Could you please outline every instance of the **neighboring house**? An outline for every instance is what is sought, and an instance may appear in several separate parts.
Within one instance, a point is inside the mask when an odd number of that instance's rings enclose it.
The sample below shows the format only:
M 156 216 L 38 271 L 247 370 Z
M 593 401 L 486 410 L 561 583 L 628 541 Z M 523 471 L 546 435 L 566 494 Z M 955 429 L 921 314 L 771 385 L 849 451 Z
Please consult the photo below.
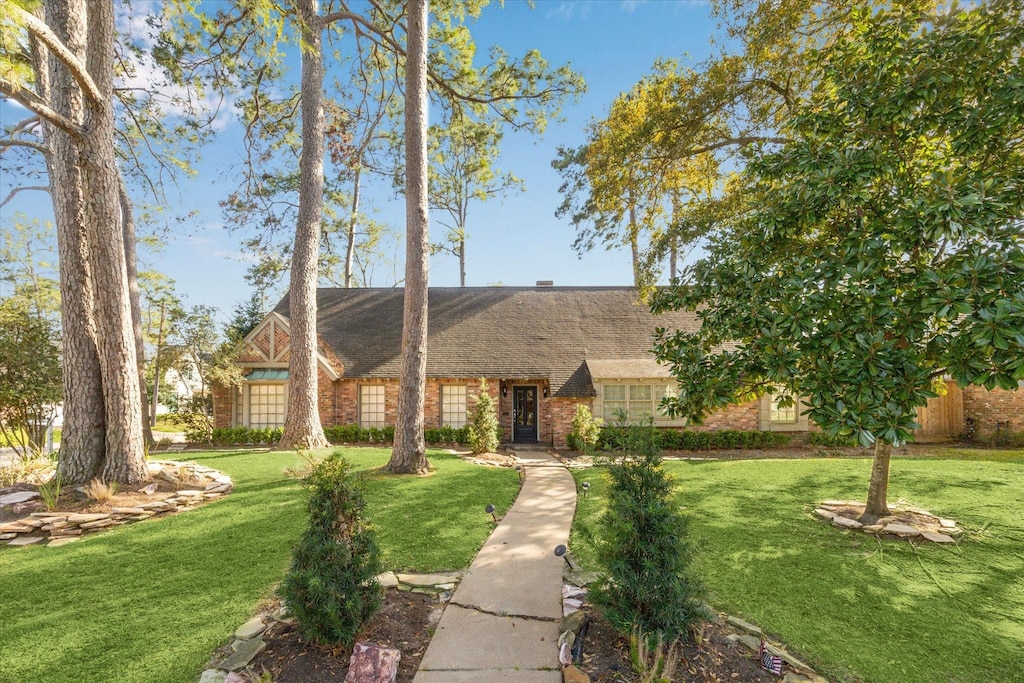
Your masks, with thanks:
M 503 441 L 564 446 L 577 403 L 585 405 L 597 416 L 612 421 L 622 410 L 632 419 L 653 416 L 656 427 L 683 428 L 687 422 L 666 417 L 658 409 L 660 399 L 676 390 L 672 376 L 649 355 L 656 327 L 693 330 L 700 322 L 692 312 L 672 312 L 657 317 L 639 303 L 632 287 L 537 287 L 431 288 L 430 293 L 425 426 L 465 426 L 484 377 L 497 406 Z M 323 426 L 359 423 L 363 428 L 394 425 L 396 416 L 403 314 L 403 289 L 327 289 L 318 290 L 319 408 Z M 278 427 L 285 423 L 289 346 L 288 301 L 287 297 L 246 338 L 238 360 L 247 377 L 240 388 L 214 388 L 214 426 Z M 697 430 L 806 431 L 813 428 L 797 406 L 782 409 L 771 395 L 711 414 Z

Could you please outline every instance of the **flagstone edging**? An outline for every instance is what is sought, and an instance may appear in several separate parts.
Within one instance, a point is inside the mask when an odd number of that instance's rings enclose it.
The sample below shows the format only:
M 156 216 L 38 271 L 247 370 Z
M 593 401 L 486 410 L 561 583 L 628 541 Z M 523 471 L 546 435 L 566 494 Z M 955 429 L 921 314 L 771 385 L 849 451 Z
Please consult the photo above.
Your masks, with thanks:
M 229 644 L 219 650 L 199 677 L 199 683 L 248 683 L 250 679 L 245 669 L 266 646 L 263 636 L 277 623 L 295 623 L 295 619 L 288 614 L 286 607 L 282 606 L 261 612 L 240 626 L 234 633 Z M 436 595 L 442 606 L 447 603 L 465 572 L 440 572 L 432 574 L 399 573 L 388 571 L 375 577 L 382 588 L 393 588 L 400 591 Z M 440 618 L 440 614 L 432 614 L 431 619 L 435 625 Z
M 234 483 L 230 477 L 215 469 L 189 462 L 162 460 L 147 462 L 151 479 L 161 479 L 173 485 L 187 484 L 193 488 L 179 490 L 164 497 L 132 507 L 113 507 L 109 512 L 89 513 L 72 513 L 56 511 L 35 511 L 16 521 L 0 524 L 0 544 L 15 547 L 46 543 L 47 547 L 71 543 L 87 533 L 192 509 L 201 504 L 228 495 L 233 489 Z M 22 505 L 39 498 L 38 492 L 22 492 L 17 505 Z M 141 488 L 139 492 L 149 495 L 157 494 L 153 483 Z

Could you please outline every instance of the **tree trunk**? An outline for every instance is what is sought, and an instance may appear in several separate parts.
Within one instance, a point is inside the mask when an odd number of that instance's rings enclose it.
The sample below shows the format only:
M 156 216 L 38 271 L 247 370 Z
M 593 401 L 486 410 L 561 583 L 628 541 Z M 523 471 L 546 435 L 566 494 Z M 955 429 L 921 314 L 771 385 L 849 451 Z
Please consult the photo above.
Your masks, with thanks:
M 348 242 L 346 254 L 344 277 L 344 288 L 350 288 L 353 286 L 353 281 L 354 259 L 356 240 L 357 219 L 359 207 L 360 195 L 361 173 L 361 164 L 358 164 L 354 170 L 353 185 L 353 192 L 350 217 L 348 229 Z
M 426 75 L 428 0 L 408 0 L 408 37 L 405 87 L 406 204 L 407 228 L 401 376 L 393 452 L 385 470 L 394 473 L 426 473 L 429 469 L 425 448 L 423 415 L 425 396 L 428 310 L 428 267 L 429 237 L 427 183 L 427 86 Z
M 630 190 L 629 197 L 629 241 L 631 249 L 633 277 L 635 287 L 639 287 L 640 281 L 640 275 L 639 271 L 640 267 L 639 259 L 638 230 L 636 222 L 636 211 L 632 196 L 632 190 Z
M 465 234 L 463 233 L 460 237 L 458 249 L 459 254 L 460 274 L 460 287 L 466 287 L 466 269 Z
M 887 493 L 890 461 L 893 445 L 878 438 L 875 443 L 875 451 L 864 517 L 883 517 L 890 514 L 887 504 Z
M 43 134 L 49 153 L 46 158 L 56 225 L 60 279 L 62 331 L 62 358 L 64 393 L 63 424 L 58 470 L 63 481 L 74 484 L 86 483 L 97 475 L 104 456 L 104 437 L 105 431 L 101 377 L 92 312 L 94 293 L 89 264 L 89 253 L 84 227 L 84 201 L 80 174 L 76 162 L 78 152 L 75 140 L 43 119 Z M 37 64 L 37 93 L 57 112 L 76 122 L 84 121 L 84 101 L 81 93 L 71 76 L 56 59 L 37 46 L 35 52 Z M 45 4 L 45 21 L 69 50 L 84 61 L 86 40 L 85 0 L 73 2 L 50 0 Z
M 133 205 L 127 191 L 123 178 L 119 176 L 119 194 L 129 291 L 133 331 L 135 341 L 139 380 L 143 437 L 146 444 L 152 445 L 154 442 L 151 425 L 155 425 L 156 413 L 155 403 L 151 415 L 147 412 L 149 405 L 147 387 L 145 379 L 145 350 L 143 338 L 140 294 L 138 285 L 136 249 L 137 244 Z
M 150 423 L 151 428 L 156 426 L 155 425 L 159 401 L 159 390 L 161 374 L 161 351 L 163 343 L 163 334 L 166 302 L 161 301 L 160 315 L 157 334 L 157 342 L 154 354 L 154 383 L 153 394 L 151 398 Z
M 678 275 L 678 237 L 673 235 L 670 239 L 670 280 L 675 280 Z
M 123 233 L 120 212 L 119 176 L 114 151 L 113 73 L 114 55 L 114 10 L 112 0 L 91 0 L 87 6 L 88 39 L 86 57 L 87 69 L 104 99 L 98 102 L 88 101 L 88 131 L 81 144 L 79 160 L 82 176 L 83 195 L 88 198 L 85 207 L 86 228 L 95 287 L 94 309 L 101 374 L 103 382 L 106 429 L 105 459 L 99 476 L 104 482 L 137 483 L 148 477 L 142 429 L 142 407 Z
M 319 273 L 318 266 L 323 205 L 323 167 L 325 126 L 323 102 L 323 77 L 322 29 L 316 0 L 301 0 L 297 3 L 303 38 L 301 84 L 302 148 L 300 162 L 300 188 L 299 209 L 290 276 L 289 310 L 290 320 L 290 344 L 288 400 L 283 436 L 278 446 L 283 449 L 303 449 L 326 448 L 328 444 L 321 423 L 318 410 L 318 369 L 316 324 L 317 312 L 316 292 Z

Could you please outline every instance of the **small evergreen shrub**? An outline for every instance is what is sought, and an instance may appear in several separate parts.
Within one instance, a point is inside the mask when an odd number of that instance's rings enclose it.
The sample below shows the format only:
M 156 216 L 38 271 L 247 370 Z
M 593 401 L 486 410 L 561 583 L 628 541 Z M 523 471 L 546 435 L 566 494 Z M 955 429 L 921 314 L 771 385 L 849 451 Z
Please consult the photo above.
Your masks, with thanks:
M 457 428 L 450 426 L 443 426 L 438 428 L 427 428 L 424 430 L 425 442 L 434 445 L 452 445 L 450 444 L 465 445 L 467 442 L 467 435 L 468 427 Z
M 381 606 L 381 589 L 375 578 L 382 571 L 379 551 L 373 531 L 362 520 L 364 502 L 358 481 L 352 472 L 352 466 L 336 451 L 313 467 L 305 482 L 310 495 L 308 507 L 310 521 L 292 554 L 292 563 L 279 592 L 292 615 L 296 617 L 302 636 L 322 644 L 352 645 L 361 626 Z
M 668 642 L 687 637 L 691 624 L 700 618 L 699 588 L 690 572 L 690 554 L 686 538 L 686 521 L 673 497 L 673 482 L 661 465 L 657 433 L 651 425 L 621 428 L 619 456 L 608 465 L 611 481 L 608 506 L 600 521 L 601 531 L 597 546 L 598 559 L 606 575 L 594 592 L 594 599 L 611 623 L 625 635 L 635 631 L 646 634 L 659 634 Z
M 493 399 L 487 391 L 487 384 L 485 379 L 480 379 L 480 389 L 472 415 L 471 422 L 467 430 L 467 441 L 473 453 L 477 454 L 496 451 L 499 444 L 499 423 Z
M 594 417 L 588 407 L 582 404 L 577 404 L 572 422 L 572 428 L 566 437 L 568 449 L 579 451 L 585 451 L 590 450 L 597 446 L 600 439 L 603 420 Z

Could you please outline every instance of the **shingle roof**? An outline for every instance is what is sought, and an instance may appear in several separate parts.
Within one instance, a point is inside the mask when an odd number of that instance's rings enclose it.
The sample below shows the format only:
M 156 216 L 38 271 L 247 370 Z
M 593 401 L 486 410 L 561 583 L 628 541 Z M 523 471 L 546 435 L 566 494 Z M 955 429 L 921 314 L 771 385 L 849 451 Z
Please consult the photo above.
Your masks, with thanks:
M 630 287 L 484 287 L 480 288 L 431 288 L 429 292 L 429 319 L 427 373 L 429 377 L 549 378 L 554 396 L 590 396 L 595 392 L 585 359 L 619 360 L 650 359 L 655 327 L 697 329 L 696 315 L 679 311 L 657 317 L 637 301 L 636 291 Z M 396 378 L 400 375 L 403 296 L 402 288 L 318 289 L 318 335 L 329 344 L 344 366 L 344 377 Z M 274 311 L 288 317 L 287 295 Z

